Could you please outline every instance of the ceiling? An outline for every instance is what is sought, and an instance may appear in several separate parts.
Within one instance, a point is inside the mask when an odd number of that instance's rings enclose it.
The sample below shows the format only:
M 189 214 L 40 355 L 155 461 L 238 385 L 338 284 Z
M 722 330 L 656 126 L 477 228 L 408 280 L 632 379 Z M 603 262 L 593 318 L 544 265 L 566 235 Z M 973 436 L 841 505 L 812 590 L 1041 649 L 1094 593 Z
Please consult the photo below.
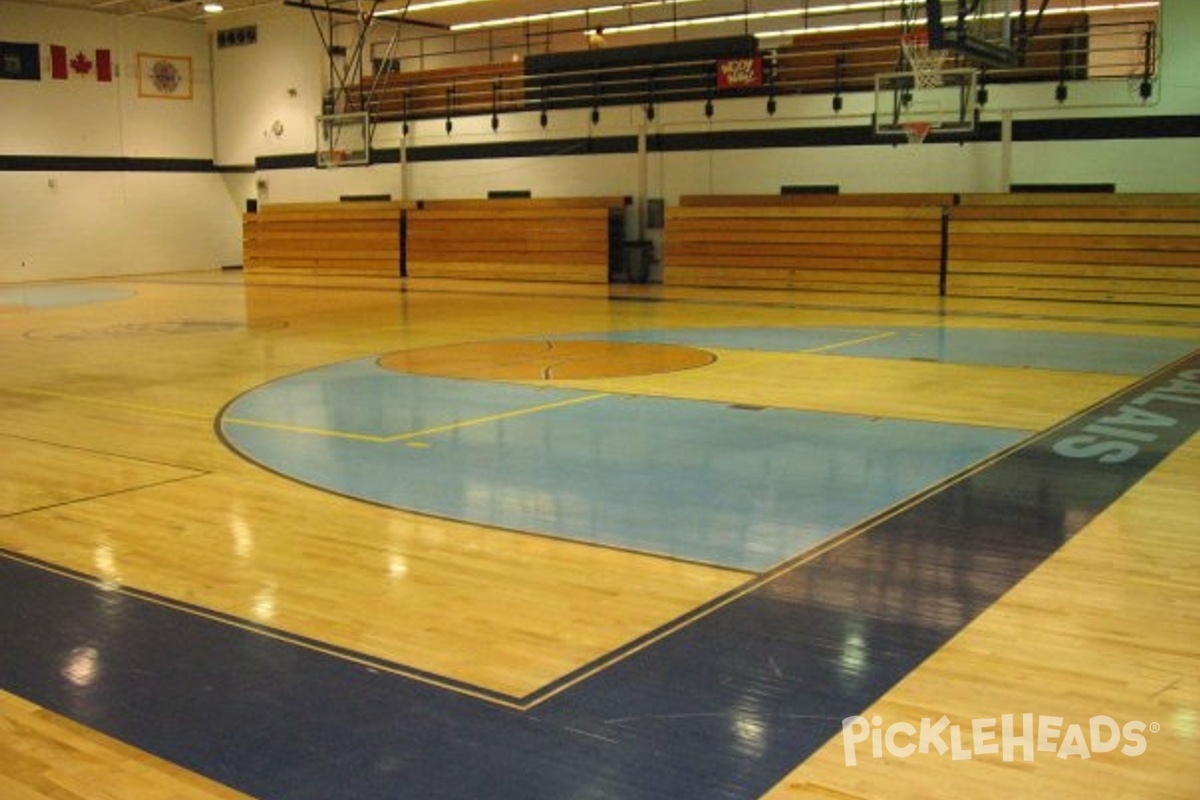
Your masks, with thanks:
M 515 17 L 554 11 L 585 8 L 591 5 L 622 5 L 622 0 L 590 3 L 586 0 L 487 0 L 483 2 L 475 1 L 422 9 L 411 14 L 413 19 L 441 26 L 507 17 Z M 89 10 L 121 16 L 149 15 L 159 18 L 201 22 L 210 17 L 202 8 L 203 0 L 15 0 L 21 2 Z M 363 13 L 372 9 L 373 0 L 290 0 L 296 3 L 306 3 L 319 8 L 333 7 L 340 10 Z M 258 8 L 283 5 L 285 0 L 219 0 L 225 9 L 223 16 L 235 17 L 240 12 Z M 716 6 L 729 6 L 728 0 L 691 0 L 687 4 L 693 7 Z M 405 0 L 380 0 L 376 9 L 400 9 L 406 6 Z M 414 8 L 432 5 L 431 0 L 411 0 Z
M 13 0 L 21 2 L 89 10 L 120 16 L 148 16 L 201 23 L 210 20 L 236 25 L 242 12 L 290 4 L 340 12 L 335 18 L 345 19 L 345 15 L 362 16 L 373 11 L 394 14 L 408 7 L 407 21 L 419 23 L 426 34 L 433 33 L 428 28 L 449 30 L 450 26 L 506 19 L 509 30 L 522 30 L 524 25 L 512 23 L 516 19 L 553 31 L 584 31 L 603 26 L 609 33 L 628 33 L 649 23 L 665 27 L 689 20 L 716 22 L 748 11 L 768 13 L 772 18 L 765 28 L 744 28 L 746 33 L 801 26 L 807 29 L 810 9 L 817 27 L 844 23 L 899 18 L 901 5 L 924 13 L 925 0 L 722 0 L 219 0 L 225 11 L 216 17 L 203 11 L 203 0 Z M 971 8 L 996 9 L 1013 8 L 1016 0 L 971 0 Z M 1080 0 L 1044 0 L 1050 9 L 1078 6 Z M 539 15 L 555 12 L 576 12 L 548 22 Z M 943 0 L 943 10 L 956 8 L 968 0 Z M 621 36 L 621 43 L 635 43 L 636 37 Z M 1118 0 L 1107 5 L 1124 5 L 1132 0 Z M 1028 2 L 1031 9 L 1040 5 L 1036 2 Z
M 147 15 L 167 19 L 202 21 L 206 16 L 200 0 L 14 0 L 20 2 L 80 9 L 86 9 L 121 16 Z M 283 0 L 220 0 L 225 8 L 231 11 L 247 9 L 262 6 L 279 5 Z

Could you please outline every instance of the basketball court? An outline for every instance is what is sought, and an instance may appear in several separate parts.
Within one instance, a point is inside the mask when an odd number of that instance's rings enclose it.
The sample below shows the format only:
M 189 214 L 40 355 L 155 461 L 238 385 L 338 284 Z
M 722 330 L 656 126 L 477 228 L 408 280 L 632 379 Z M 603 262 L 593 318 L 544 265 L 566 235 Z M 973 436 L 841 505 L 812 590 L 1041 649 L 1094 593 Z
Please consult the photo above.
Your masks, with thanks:
M 845 766 L 841 720 L 882 707 L 890 720 L 1034 713 L 1085 723 L 1094 715 L 1154 719 L 1164 731 L 1138 760 L 1099 752 L 1092 762 L 1037 758 L 997 792 L 1040 779 L 1160 781 L 1164 798 L 1190 792 L 1189 735 L 1180 714 L 1195 694 L 1176 626 L 1195 612 L 1183 581 L 1193 549 L 1178 541 L 1195 515 L 1194 390 L 1199 320 L 1179 310 L 881 297 L 548 286 L 532 293 L 498 283 L 447 283 L 394 293 L 180 276 L 42 287 L 4 300 L 5 512 L 0 528 L 7 685 L 19 696 L 101 735 L 68 729 L 99 764 L 131 745 L 146 755 L 116 757 L 132 786 L 146 780 L 171 796 L 231 797 L 209 779 L 254 797 L 421 797 L 802 797 L 837 791 L 883 797 L 887 790 L 860 788 L 882 768 L 860 744 L 858 767 Z M 972 782 L 1004 761 L 955 762 L 924 754 L 900 765 L 927 792 L 933 774 Z M 1072 444 L 1100 424 L 1138 453 L 1112 466 Z M 1062 623 L 1072 649 L 1031 671 L 1029 650 L 1061 641 L 1046 616 Z M 1174 423 L 1111 432 L 1137 402 Z M 54 771 L 50 751 L 29 744 L 4 756 L 27 767 Z M 1030 626 L 1040 635 L 1018 635 L 982 662 L 970 643 Z M 45 721 L 6 694 L 6 725 L 27 731 Z M 1083 558 L 1089 577 L 1048 580 Z M 1156 620 L 1158 586 L 1179 612 Z M 1075 614 L 1103 621 L 1096 632 L 1074 628 Z M 967 692 L 920 694 L 927 680 Z M 1125 555 L 1091 555 L 1090 541 Z
M 470 280 L 270 275 L 246 270 L 39 283 L 0 290 L 0 797 L 165 800 L 567 800 L 746 800 L 1063 797 L 1193 798 L 1198 781 L 1197 517 L 1200 512 L 1200 311 L 1193 305 L 1031 301 L 894 294 Z M 989 73 L 1021 69 L 1041 14 L 1013 14 L 1007 1 L 900 3 L 899 61 L 875 77 L 870 135 L 899 143 L 966 141 L 977 133 Z M 371 162 L 371 116 L 361 113 L 318 116 L 316 164 L 329 170 Z M 1000 136 L 1011 168 L 1011 111 Z

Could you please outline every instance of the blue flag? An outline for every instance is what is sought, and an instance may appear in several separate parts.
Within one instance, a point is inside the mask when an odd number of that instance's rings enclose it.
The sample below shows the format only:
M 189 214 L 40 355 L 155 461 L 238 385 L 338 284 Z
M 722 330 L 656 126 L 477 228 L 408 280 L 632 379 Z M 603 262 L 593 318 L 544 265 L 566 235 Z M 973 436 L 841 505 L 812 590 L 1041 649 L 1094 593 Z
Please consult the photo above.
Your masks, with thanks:
M 35 43 L 22 43 L 0 42 L 0 79 L 25 80 L 41 80 L 39 46 Z

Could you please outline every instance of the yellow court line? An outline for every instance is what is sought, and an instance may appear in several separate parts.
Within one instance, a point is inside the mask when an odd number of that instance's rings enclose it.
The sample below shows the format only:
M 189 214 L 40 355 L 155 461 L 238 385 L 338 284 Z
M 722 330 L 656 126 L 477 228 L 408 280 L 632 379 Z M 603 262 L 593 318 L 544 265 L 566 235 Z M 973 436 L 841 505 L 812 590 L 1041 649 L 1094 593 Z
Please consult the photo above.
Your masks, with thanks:
M 485 416 L 409 432 L 387 435 L 374 435 L 315 428 L 239 418 L 224 418 L 225 423 L 266 428 L 275 430 L 334 438 L 341 438 L 381 444 L 400 442 L 514 418 L 611 397 L 609 393 L 596 393 Z
M 376 443 L 386 442 L 386 437 L 370 434 L 365 434 L 296 425 L 244 418 L 230 417 L 223 417 L 220 422 L 248 427 L 254 427 L 293 433 L 333 438 L 337 438 Z
M 896 332 L 885 332 L 841 342 L 838 342 L 822 346 L 799 351 L 800 353 L 807 354 L 817 353 L 883 339 L 895 336 Z
M 22 387 L 4 387 L 4 391 L 80 402 L 92 405 L 115 407 L 127 410 L 140 411 L 207 421 L 212 419 L 212 415 L 157 406 L 106 399 L 92 396 L 80 395 L 62 392 Z
M 540 405 L 457 422 L 408 433 L 394 435 L 383 439 L 387 442 L 394 442 L 461 429 L 559 408 L 580 404 L 610 397 L 609 393 L 597 393 Z
M 763 572 L 754 575 L 744 583 L 719 596 L 714 602 L 682 615 L 653 631 L 650 635 L 628 650 L 617 650 L 592 661 L 591 665 L 544 694 L 531 693 L 535 698 L 524 705 L 523 710 L 530 710 L 582 683 L 677 633 L 690 627 L 758 590 L 776 582 L 829 552 L 867 533 L 918 505 L 981 472 L 1032 441 L 1045 437 L 1049 431 L 1034 437 L 1017 442 L 958 473 L 927 487 L 874 516 L 860 521 Z M 741 572 L 745 570 L 720 567 L 733 572 Z

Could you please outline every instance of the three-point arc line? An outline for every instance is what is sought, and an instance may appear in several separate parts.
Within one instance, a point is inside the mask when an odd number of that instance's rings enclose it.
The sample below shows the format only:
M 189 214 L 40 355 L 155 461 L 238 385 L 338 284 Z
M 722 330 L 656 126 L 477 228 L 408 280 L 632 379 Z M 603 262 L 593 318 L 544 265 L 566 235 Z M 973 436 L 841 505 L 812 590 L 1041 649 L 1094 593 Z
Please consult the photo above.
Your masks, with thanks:
M 224 418 L 223 423 L 270 429 L 301 434 L 354 440 L 380 444 L 407 442 L 420 438 L 515 418 L 594 401 L 610 397 L 609 393 L 597 393 L 581 396 L 450 423 L 409 432 L 387 435 L 367 434 L 291 425 L 267 421 L 230 417 Z

